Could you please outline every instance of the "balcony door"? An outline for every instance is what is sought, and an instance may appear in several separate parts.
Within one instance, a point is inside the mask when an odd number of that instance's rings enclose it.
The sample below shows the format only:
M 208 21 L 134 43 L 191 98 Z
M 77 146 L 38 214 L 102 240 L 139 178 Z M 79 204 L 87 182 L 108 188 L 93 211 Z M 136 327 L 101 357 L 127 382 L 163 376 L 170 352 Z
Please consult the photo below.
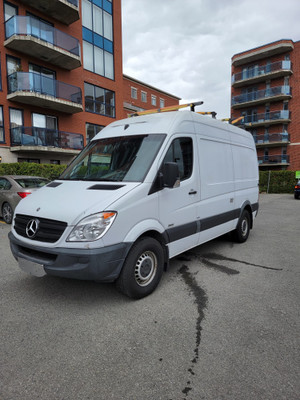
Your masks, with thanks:
M 37 92 L 55 97 L 56 96 L 55 83 L 55 71 L 50 70 L 46 68 L 33 64 L 29 64 L 29 72 L 31 72 L 30 77 L 30 86 L 32 91 Z
M 33 134 L 42 145 L 47 146 L 58 146 L 58 139 L 57 122 L 57 118 L 53 116 L 43 115 L 45 114 L 32 113 L 32 126 Z
M 19 109 L 9 108 L 10 129 L 11 139 L 11 144 L 14 145 L 18 145 L 27 144 L 26 141 L 26 136 L 24 132 L 23 112 L 24 111 Z

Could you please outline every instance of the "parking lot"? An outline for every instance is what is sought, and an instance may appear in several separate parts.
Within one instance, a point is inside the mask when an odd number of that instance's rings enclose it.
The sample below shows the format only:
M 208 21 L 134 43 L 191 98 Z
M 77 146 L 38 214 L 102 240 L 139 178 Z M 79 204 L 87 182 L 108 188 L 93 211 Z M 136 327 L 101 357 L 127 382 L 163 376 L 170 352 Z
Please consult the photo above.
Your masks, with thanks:
M 243 244 L 235 244 L 228 235 L 198 247 L 171 260 L 170 267 L 155 292 L 150 296 L 138 301 L 130 300 L 117 292 L 113 284 L 102 284 L 49 277 L 36 278 L 23 273 L 10 253 L 7 235 L 10 227 L 0 221 L 0 262 L 1 270 L 0 293 L 1 342 L 0 363 L 0 400 L 200 400 L 300 400 L 300 359 L 299 355 L 300 335 L 299 309 L 300 289 L 299 225 L 300 201 L 287 194 L 260 195 L 259 213 L 247 242 Z

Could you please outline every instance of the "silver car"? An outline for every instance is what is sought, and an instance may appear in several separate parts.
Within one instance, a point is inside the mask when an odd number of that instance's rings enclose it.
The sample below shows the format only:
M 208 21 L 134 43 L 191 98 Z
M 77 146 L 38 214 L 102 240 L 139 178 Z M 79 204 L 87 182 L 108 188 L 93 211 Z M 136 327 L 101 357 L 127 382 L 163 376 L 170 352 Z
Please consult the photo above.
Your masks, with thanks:
M 50 182 L 48 179 L 40 177 L 35 176 L 9 175 L 2 175 L 0 178 L 0 215 L 7 224 L 11 224 L 15 208 L 21 199 L 32 193 L 34 191 Z

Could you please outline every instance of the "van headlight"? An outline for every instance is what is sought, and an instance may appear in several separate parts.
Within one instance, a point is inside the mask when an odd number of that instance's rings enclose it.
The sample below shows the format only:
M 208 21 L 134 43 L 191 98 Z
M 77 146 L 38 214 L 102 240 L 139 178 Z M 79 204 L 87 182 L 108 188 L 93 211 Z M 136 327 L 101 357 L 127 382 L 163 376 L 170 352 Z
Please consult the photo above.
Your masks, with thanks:
M 75 226 L 69 235 L 67 239 L 68 242 L 93 241 L 97 240 L 105 234 L 112 224 L 117 214 L 116 212 L 103 212 L 101 213 L 94 214 L 84 218 Z

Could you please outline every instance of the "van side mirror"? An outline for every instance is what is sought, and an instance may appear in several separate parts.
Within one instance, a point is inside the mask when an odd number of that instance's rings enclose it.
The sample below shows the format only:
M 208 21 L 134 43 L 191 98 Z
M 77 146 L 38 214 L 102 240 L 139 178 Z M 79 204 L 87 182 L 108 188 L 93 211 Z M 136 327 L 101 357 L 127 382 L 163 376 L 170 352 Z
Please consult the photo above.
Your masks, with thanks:
M 162 171 L 162 187 L 175 188 L 180 186 L 180 177 L 178 165 L 176 162 L 167 162 L 163 164 Z

